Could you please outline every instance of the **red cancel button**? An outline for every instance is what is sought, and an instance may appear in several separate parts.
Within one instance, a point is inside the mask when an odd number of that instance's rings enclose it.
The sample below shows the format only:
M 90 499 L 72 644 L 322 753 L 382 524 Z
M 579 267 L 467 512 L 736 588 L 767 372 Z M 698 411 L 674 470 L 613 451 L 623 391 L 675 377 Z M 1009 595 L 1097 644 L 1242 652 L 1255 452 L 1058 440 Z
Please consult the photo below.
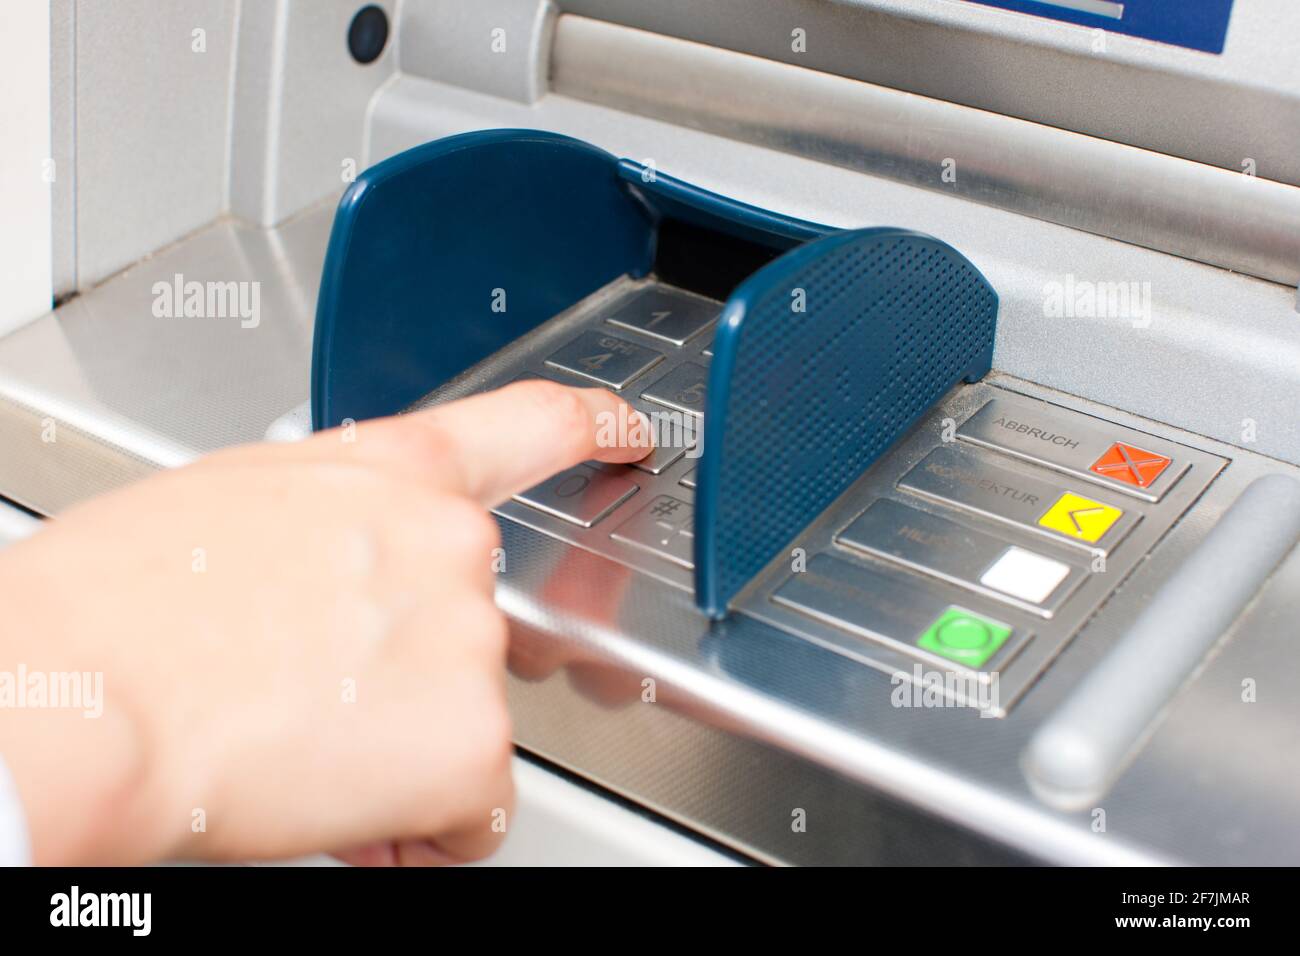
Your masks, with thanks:
M 1095 462 L 1090 466 L 1090 470 L 1098 475 L 1141 488 L 1149 488 L 1171 463 L 1170 458 L 1124 443 L 1116 442 Z

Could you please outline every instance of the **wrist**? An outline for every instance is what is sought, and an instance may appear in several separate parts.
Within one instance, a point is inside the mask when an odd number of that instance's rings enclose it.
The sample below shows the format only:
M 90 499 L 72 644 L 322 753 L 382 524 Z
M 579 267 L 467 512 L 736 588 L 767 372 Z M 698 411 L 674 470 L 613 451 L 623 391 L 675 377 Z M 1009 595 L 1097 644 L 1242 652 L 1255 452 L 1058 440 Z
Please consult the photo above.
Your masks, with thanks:
M 6 627 L 0 638 L 0 755 L 8 767 L 24 814 L 33 863 L 47 865 L 143 862 L 169 852 L 165 842 L 154 834 L 159 801 L 151 781 L 156 775 L 132 710 L 117 696 L 119 691 L 88 643 L 67 631 L 57 595 L 41 594 L 40 578 L 17 563 L 17 548 L 0 561 L 0 607 L 5 607 Z
M 50 710 L 27 710 L 16 713 L 6 710 L 0 717 L 0 751 L 10 771 L 25 818 L 33 862 L 39 865 L 60 865 L 141 862 L 146 856 L 129 839 L 141 814 L 136 808 L 140 801 L 140 763 L 129 736 L 116 718 L 86 719 L 75 713 Z

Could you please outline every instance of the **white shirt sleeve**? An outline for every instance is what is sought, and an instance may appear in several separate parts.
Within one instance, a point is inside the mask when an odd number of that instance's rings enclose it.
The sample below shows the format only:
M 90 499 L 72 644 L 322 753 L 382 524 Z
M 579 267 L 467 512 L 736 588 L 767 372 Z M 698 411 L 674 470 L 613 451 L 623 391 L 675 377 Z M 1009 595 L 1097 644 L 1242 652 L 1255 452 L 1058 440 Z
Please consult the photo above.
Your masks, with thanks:
M 31 864 L 31 852 L 24 810 L 19 798 L 16 785 L 4 761 L 0 758 L 0 867 L 27 866 Z

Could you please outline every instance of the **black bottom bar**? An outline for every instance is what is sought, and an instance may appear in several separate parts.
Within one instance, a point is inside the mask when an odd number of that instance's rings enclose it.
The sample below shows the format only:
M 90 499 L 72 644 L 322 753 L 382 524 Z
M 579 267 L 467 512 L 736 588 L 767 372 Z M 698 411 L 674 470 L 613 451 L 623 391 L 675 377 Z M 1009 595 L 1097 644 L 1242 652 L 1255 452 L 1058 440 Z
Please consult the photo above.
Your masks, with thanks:
M 780 924 L 816 939 L 838 929 L 864 942 L 901 931 L 918 941 L 989 940 L 989 934 L 1041 928 L 1063 931 L 1069 939 L 1109 936 L 1155 937 L 1175 941 L 1199 936 L 1230 945 L 1255 930 L 1281 931 L 1293 918 L 1293 870 L 1191 870 L 903 869 L 858 875 L 826 870 L 782 873 L 753 869 L 672 873 L 509 870 L 488 868 L 418 871 L 250 867 L 169 867 L 131 870 L 80 869 L 0 871 L 0 910 L 6 942 L 74 936 L 82 943 L 140 938 L 211 943 L 217 940 L 340 944 L 418 938 L 433 946 L 458 939 L 458 946 L 499 943 L 503 928 L 521 929 L 536 943 L 553 946 L 560 938 L 630 941 L 671 931 L 694 942 L 711 927 L 732 943 Z M 72 925 L 74 886 L 78 927 Z

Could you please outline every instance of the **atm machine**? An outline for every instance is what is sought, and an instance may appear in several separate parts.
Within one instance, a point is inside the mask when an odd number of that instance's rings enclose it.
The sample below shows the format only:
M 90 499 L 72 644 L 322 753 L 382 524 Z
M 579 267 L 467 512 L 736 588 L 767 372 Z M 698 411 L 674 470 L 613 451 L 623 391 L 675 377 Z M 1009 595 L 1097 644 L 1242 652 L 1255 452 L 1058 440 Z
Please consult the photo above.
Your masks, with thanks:
M 36 516 L 233 443 L 284 439 L 533 377 L 609 388 L 685 431 L 637 466 L 580 465 L 497 507 L 506 558 L 496 594 L 512 628 L 510 692 L 527 807 L 533 784 L 606 810 L 535 818 L 569 844 L 593 842 L 682 846 L 680 860 L 807 864 L 1294 864 L 1300 861 L 1300 650 L 1300 67 L 1288 38 L 1300 35 L 1300 9 L 1285 0 L 476 0 L 51 1 L 51 107 L 53 308 L 0 337 L 0 495 Z M 217 312 L 175 307 L 196 285 L 235 292 Z

